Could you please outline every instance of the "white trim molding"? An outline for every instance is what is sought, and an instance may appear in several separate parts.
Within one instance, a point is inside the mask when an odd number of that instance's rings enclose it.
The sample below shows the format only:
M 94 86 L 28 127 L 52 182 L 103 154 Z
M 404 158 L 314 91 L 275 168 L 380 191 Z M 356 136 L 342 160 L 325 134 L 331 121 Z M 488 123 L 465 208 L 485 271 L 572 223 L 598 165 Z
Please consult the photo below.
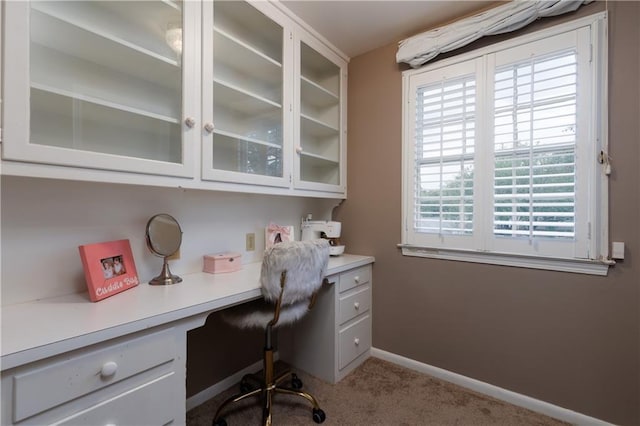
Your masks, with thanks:
M 614 426 L 610 423 L 543 401 L 487 383 L 452 372 L 376 348 L 371 348 L 372 356 L 418 372 L 430 375 L 437 378 L 486 395 L 529 410 L 577 425 L 600 426 Z
M 607 259 L 596 260 L 562 259 L 526 256 L 521 256 L 506 254 L 445 249 L 434 249 L 426 247 L 415 246 L 404 244 L 397 244 L 402 251 L 402 255 L 409 256 L 477 263 L 481 263 L 505 266 L 575 273 L 603 276 L 607 276 L 609 267 L 615 265 L 615 261 Z

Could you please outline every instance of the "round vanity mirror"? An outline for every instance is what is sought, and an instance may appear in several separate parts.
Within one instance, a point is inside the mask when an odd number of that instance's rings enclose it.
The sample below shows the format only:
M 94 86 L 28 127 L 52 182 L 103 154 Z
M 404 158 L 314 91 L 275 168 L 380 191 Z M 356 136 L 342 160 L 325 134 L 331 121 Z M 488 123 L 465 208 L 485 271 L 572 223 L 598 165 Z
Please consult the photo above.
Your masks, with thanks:
M 150 281 L 149 284 L 154 285 L 166 285 L 178 283 L 182 281 L 180 277 L 172 274 L 169 269 L 168 262 L 168 258 L 178 252 L 182 241 L 182 231 L 176 219 L 167 214 L 159 214 L 150 218 L 146 227 L 146 239 L 147 245 L 151 252 L 156 255 L 163 258 L 163 267 L 161 273 Z

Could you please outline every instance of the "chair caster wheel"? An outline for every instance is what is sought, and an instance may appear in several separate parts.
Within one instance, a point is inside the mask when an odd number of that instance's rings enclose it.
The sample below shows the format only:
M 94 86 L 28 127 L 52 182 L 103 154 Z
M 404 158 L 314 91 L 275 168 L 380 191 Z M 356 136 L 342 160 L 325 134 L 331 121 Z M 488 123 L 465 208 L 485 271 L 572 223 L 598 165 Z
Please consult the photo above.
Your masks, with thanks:
M 302 389 L 303 385 L 302 381 L 300 380 L 296 374 L 292 374 L 291 383 L 291 387 L 296 390 L 298 390 Z
M 319 424 L 324 422 L 326 418 L 326 416 L 323 410 L 321 409 L 313 409 L 313 413 L 312 415 L 314 422 Z
M 212 424 L 212 426 L 227 426 L 227 423 L 225 419 L 223 418 L 218 418 L 218 419 L 213 421 Z

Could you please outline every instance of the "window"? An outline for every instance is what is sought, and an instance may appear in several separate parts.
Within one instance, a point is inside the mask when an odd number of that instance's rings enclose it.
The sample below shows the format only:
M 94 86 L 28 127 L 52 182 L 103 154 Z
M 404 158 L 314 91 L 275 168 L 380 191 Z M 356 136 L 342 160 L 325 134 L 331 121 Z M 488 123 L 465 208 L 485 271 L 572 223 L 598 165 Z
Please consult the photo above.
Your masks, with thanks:
M 405 73 L 403 77 L 404 115 L 403 148 L 403 254 L 421 256 L 598 274 L 607 274 L 607 237 L 606 133 L 606 69 L 604 13 L 497 45 Z

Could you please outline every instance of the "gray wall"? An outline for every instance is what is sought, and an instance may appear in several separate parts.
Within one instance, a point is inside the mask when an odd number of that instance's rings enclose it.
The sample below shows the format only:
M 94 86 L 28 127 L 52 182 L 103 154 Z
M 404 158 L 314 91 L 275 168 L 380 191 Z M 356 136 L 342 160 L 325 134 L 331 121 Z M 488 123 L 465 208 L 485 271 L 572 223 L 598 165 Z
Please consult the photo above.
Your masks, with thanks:
M 428 259 L 402 256 L 397 246 L 401 238 L 401 73 L 405 68 L 395 63 L 396 43 L 352 59 L 349 68 L 348 199 L 334 211 L 334 218 L 343 222 L 343 239 L 349 252 L 374 255 L 373 342 L 374 347 L 483 381 L 591 416 L 619 424 L 640 424 L 640 231 L 639 227 L 640 207 L 640 110 L 639 101 L 640 51 L 640 2 L 609 2 L 609 35 L 610 153 L 614 167 L 610 182 L 610 240 L 626 242 L 626 259 L 618 264 L 604 277 Z M 604 9 L 605 2 L 595 2 L 582 8 L 577 15 L 591 14 Z M 534 25 L 534 30 L 555 23 L 558 19 L 546 19 Z

